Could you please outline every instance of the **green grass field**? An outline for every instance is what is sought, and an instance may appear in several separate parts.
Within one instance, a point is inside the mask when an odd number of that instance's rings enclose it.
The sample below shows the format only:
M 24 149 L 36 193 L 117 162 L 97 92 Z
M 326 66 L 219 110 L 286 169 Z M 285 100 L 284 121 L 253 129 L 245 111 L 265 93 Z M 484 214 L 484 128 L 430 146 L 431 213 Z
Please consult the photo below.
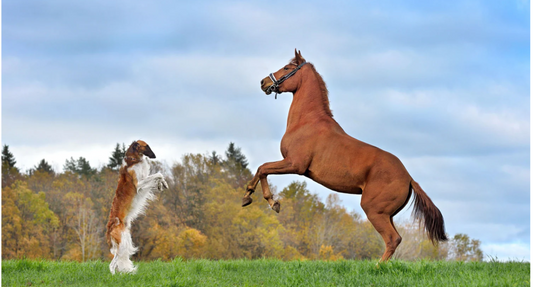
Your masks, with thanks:
M 222 261 L 200 260 L 185 261 L 178 259 L 170 262 L 155 261 L 135 263 L 138 267 L 137 274 L 132 275 L 126 274 L 111 275 L 108 268 L 109 262 L 96 261 L 83 263 L 21 260 L 10 260 L 2 261 L 2 286 L 175 286 L 530 286 L 530 263 L 514 262 L 476 262 L 472 263 L 452 262 L 413 262 L 393 261 L 376 268 L 376 261 L 339 261 L 335 262 L 315 261 L 294 261 L 286 262 L 275 260 L 242 260 Z

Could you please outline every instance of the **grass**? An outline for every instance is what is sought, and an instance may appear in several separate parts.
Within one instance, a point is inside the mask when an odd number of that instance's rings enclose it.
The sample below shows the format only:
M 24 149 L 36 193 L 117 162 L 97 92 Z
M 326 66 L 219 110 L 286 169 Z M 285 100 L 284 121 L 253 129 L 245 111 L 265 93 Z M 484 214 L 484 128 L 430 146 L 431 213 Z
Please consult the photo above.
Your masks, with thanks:
M 435 262 L 423 261 L 415 262 L 391 261 L 376 268 L 376 261 L 338 261 L 334 262 L 318 261 L 293 261 L 285 262 L 277 260 L 237 260 L 223 261 L 201 260 L 185 261 L 179 258 L 170 262 L 155 261 L 135 263 L 138 268 L 136 275 L 124 274 L 111 275 L 108 268 L 109 262 L 93 261 L 84 263 L 22 260 L 2 260 L 2 286 L 180 286 L 352 286 L 530 286 L 530 262 L 475 262 L 471 263 L 453 262 Z

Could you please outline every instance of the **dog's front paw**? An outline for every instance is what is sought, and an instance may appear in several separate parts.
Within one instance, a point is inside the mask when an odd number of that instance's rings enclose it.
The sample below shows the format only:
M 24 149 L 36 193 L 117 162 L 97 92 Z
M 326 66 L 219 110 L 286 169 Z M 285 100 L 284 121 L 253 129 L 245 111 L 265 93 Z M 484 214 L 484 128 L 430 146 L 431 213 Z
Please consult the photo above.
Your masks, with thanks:
M 163 191 L 164 189 L 168 189 L 169 187 L 167 182 L 162 178 L 159 182 L 158 185 L 158 189 L 159 191 Z

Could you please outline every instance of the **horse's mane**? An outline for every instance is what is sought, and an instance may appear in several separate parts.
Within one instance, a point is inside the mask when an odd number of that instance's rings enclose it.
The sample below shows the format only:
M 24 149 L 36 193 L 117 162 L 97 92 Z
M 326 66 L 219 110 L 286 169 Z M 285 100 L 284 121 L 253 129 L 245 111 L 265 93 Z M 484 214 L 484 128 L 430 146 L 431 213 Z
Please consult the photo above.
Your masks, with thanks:
M 321 93 L 322 97 L 322 101 L 323 103 L 324 109 L 327 115 L 333 118 L 333 116 L 332 112 L 330 108 L 329 98 L 328 95 L 329 93 L 327 89 L 326 84 L 323 79 L 321 75 L 317 72 L 313 64 L 308 62 L 308 63 L 314 72 L 316 74 Z M 296 58 L 293 58 L 290 63 L 293 64 L 298 65 L 296 61 Z

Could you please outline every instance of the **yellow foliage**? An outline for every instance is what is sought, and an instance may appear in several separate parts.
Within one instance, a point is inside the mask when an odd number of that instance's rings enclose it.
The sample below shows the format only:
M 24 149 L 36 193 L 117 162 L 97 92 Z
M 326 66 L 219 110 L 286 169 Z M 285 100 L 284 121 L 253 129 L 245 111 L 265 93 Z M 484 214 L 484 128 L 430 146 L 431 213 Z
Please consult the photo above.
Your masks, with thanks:
M 204 235 L 199 231 L 193 228 L 186 228 L 179 234 L 178 239 L 178 254 L 185 258 L 200 258 L 202 257 L 205 244 L 206 244 L 207 236 Z
M 81 251 L 81 247 L 77 244 L 71 244 L 66 252 L 61 258 L 61 260 L 71 261 L 75 261 L 82 262 L 83 255 Z
M 328 246 L 323 245 L 320 247 L 319 254 L 319 259 L 324 260 L 331 261 L 335 261 L 339 260 L 344 259 L 342 255 L 339 253 L 335 254 L 332 246 L 326 245 Z
M 307 258 L 306 257 L 299 253 L 296 248 L 293 247 L 289 245 L 290 246 L 286 246 L 283 250 L 283 252 L 280 257 L 280 258 L 286 261 L 295 260 L 304 260 Z
M 142 246 L 145 249 L 149 249 L 153 248 L 148 258 L 149 259 L 155 259 L 170 260 L 177 256 L 179 252 L 179 232 L 177 226 L 169 226 L 168 228 L 164 228 L 158 224 L 156 220 L 150 220 L 151 226 L 147 232 L 149 236 L 146 236 L 149 238 L 150 244 Z
M 59 226 L 59 221 L 56 215 L 48 208 L 48 204 L 45 200 L 45 194 L 41 192 L 37 194 L 30 190 L 26 182 L 16 181 L 11 188 L 7 187 L 2 190 L 2 243 L 3 259 L 20 258 L 24 257 L 31 258 L 50 258 L 50 252 L 49 235 L 55 227 Z

